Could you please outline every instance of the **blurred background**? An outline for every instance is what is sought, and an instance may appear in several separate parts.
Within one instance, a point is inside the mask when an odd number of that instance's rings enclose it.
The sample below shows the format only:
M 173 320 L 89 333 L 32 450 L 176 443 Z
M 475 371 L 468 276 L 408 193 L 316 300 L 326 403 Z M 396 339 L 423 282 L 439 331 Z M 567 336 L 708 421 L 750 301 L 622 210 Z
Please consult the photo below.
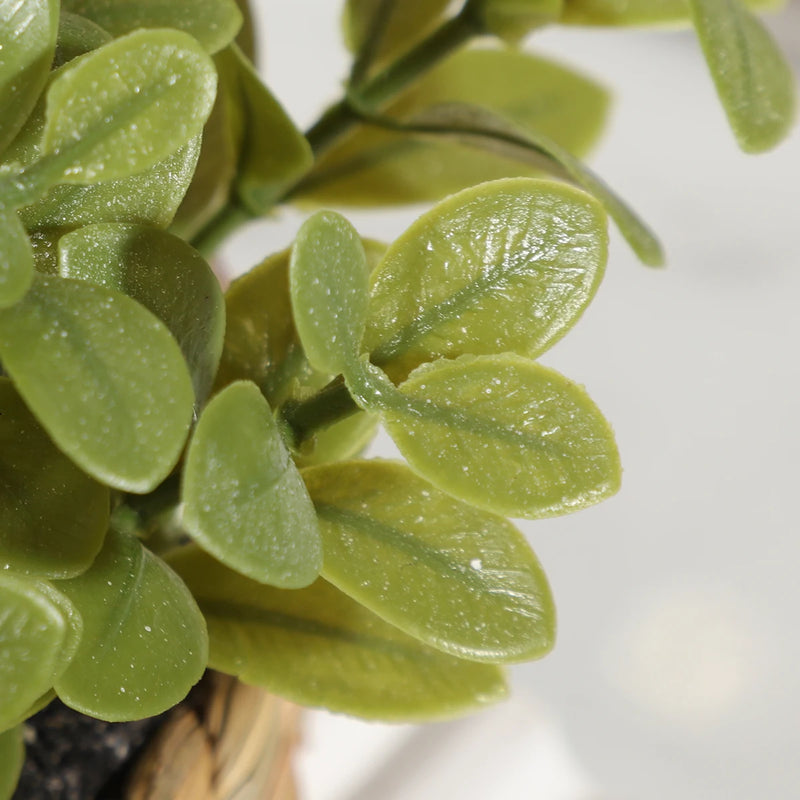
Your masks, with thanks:
M 369 724 L 320 712 L 307 713 L 298 767 L 303 800 L 426 800 L 430 798 L 572 800 L 726 800 L 800 797 L 800 625 L 800 540 L 796 509 L 800 485 L 800 131 L 773 153 L 755 157 L 737 151 L 692 32 L 557 29 L 533 35 L 525 47 L 577 68 L 605 84 L 614 94 L 611 124 L 589 162 L 658 232 L 668 252 L 668 269 L 653 270 L 640 266 L 614 230 L 606 280 L 580 325 L 541 360 L 584 384 L 615 428 L 625 468 L 623 491 L 603 505 L 561 519 L 520 523 L 549 575 L 559 611 L 558 647 L 545 660 L 512 669 L 512 700 L 468 719 L 422 727 Z M 348 61 L 339 38 L 339 0 L 254 0 L 263 44 L 261 66 L 268 85 L 302 127 L 338 96 Z M 229 246 L 223 258 L 241 271 L 291 242 L 303 217 L 291 212 L 244 230 Z M 345 212 L 363 235 L 391 240 L 423 210 L 406 208 L 389 212 Z M 770 23 L 800 71 L 800 2 L 794 1 Z M 391 456 L 391 444 L 380 438 L 374 452 Z

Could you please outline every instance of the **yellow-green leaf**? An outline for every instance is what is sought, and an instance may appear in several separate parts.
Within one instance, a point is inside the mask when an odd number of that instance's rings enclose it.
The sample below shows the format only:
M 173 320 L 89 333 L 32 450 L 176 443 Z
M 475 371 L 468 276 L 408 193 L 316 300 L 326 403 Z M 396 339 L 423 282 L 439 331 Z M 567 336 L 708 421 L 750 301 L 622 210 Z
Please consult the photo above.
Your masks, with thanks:
M 210 666 L 305 705 L 323 706 L 332 710 L 369 718 L 402 721 L 442 718 L 462 714 L 503 698 L 506 692 L 502 671 L 496 666 L 461 660 L 423 645 L 387 623 L 321 579 L 306 589 L 287 591 L 261 585 L 232 572 L 199 551 L 188 548 L 170 555 L 170 562 L 191 588 L 208 622 L 210 645 Z
M 164 231 L 148 226 L 108 223 L 85 226 L 61 238 L 59 245 L 59 263 L 61 276 L 87 281 L 120 291 L 140 303 L 164 323 L 179 345 L 188 366 L 194 387 L 196 406 L 202 406 L 212 385 L 221 353 L 225 326 L 224 301 L 218 280 L 202 256 L 182 240 Z
M 785 137 L 795 116 L 796 104 L 796 86 L 791 68 L 767 29 L 739 0 L 689 0 L 693 21 L 719 96 L 739 145 L 745 152 L 760 152 L 774 147 Z
M 201 415 L 189 448 L 183 473 L 183 525 L 199 545 L 231 568 L 260 582 L 287 588 L 307 587 L 318 576 L 322 561 L 322 548 L 314 509 L 302 480 L 284 444 L 266 401 L 253 383 L 236 381 L 214 397 Z
M 192 596 L 181 580 L 164 562 L 142 546 L 136 538 L 111 529 L 101 552 L 90 569 L 77 578 L 57 582 L 57 588 L 69 598 L 84 618 L 84 634 L 69 666 L 54 684 L 62 702 L 83 713 L 110 721 L 138 719 L 163 712 L 179 702 L 202 675 L 207 663 L 207 635 L 203 618 Z
M 345 372 L 349 363 L 358 358 L 367 314 L 368 294 L 367 258 L 359 235 L 345 218 L 334 212 L 319 212 L 305 222 L 298 233 L 292 252 L 290 268 L 290 287 L 295 324 L 308 359 L 312 366 L 323 373 L 337 374 Z
M 118 292 L 79 281 L 39 275 L 22 301 L 0 312 L 0 359 L 26 403 L 53 440 L 77 465 L 101 482 L 131 492 L 148 492 L 164 479 L 175 464 L 184 443 L 192 416 L 193 392 L 185 361 L 173 337 L 160 321 L 136 302 Z
M 117 37 L 142 28 L 172 28 L 184 31 L 199 41 L 208 52 L 212 53 L 226 46 L 236 35 L 242 23 L 242 16 L 234 0 L 139 0 L 62 0 L 62 7 L 68 11 L 85 16 Z
M 689 4 L 687 0 L 614 0 L 564 0 L 564 13 L 560 23 L 566 24 L 612 26 L 688 26 L 690 22 Z M 753 8 L 766 9 L 777 8 L 784 4 L 785 0 L 747 0 L 747 5 Z
M 562 13 L 564 0 L 472 0 L 472 6 L 487 31 L 513 43 L 518 41 L 532 30 L 557 20 Z
M 319 517 L 325 555 L 323 576 L 355 600 L 414 637 L 453 655 L 473 660 L 500 663 L 537 658 L 552 649 L 555 631 L 555 612 L 548 584 L 538 561 L 522 535 L 507 520 L 453 499 L 416 476 L 404 464 L 374 460 L 340 463 L 304 470 L 303 476 Z
M 30 413 L 8 379 L 0 378 L 0 481 L 4 488 L 0 501 L 0 564 L 11 564 L 17 572 L 60 578 L 74 576 L 88 568 L 99 551 L 108 525 L 110 500 L 108 489 L 88 477 L 58 450 Z
M 444 359 L 419 367 L 399 389 L 403 399 L 385 392 L 373 405 L 377 411 L 383 403 L 382 417 L 389 433 L 412 467 L 438 488 L 481 508 L 512 517 L 538 518 L 567 513 L 601 501 L 617 491 L 621 479 L 618 453 L 611 428 L 584 390 L 556 372 L 519 356 L 507 354 L 494 356 L 464 356 L 452 361 Z
M 24 762 L 25 752 L 23 740 L 23 729 L 21 725 L 0 733 L 0 800 L 11 800 Z
M 450 197 L 425 214 L 391 245 L 373 274 L 368 322 L 364 345 L 374 362 L 385 366 L 392 376 L 404 376 L 420 363 L 444 356 L 514 352 L 534 358 L 567 333 L 589 303 L 601 281 L 608 252 L 604 210 L 590 195 L 563 184 L 527 178 L 515 178 L 483 184 Z
M 34 265 L 34 256 L 29 238 L 17 213 L 11 209 L 5 209 L 0 204 L 0 309 L 11 306 L 20 300 L 28 290 L 33 279 Z
M 450 102 L 480 104 L 526 130 L 537 131 L 580 157 L 592 146 L 604 124 L 608 102 L 607 93 L 592 81 L 550 61 L 514 50 L 471 49 L 455 53 L 420 79 L 382 113 L 401 122 L 432 106 Z M 323 154 L 297 190 L 297 199 L 346 206 L 364 206 L 436 201 L 449 194 L 481 182 L 509 176 L 540 174 L 538 170 L 520 165 L 518 161 L 490 153 L 476 159 L 473 148 L 449 141 L 432 142 L 371 126 L 360 126 L 349 136 Z
M 58 38 L 53 63 L 53 69 L 62 66 L 77 57 L 100 47 L 112 40 L 111 34 L 89 19 L 62 9 L 59 20 Z

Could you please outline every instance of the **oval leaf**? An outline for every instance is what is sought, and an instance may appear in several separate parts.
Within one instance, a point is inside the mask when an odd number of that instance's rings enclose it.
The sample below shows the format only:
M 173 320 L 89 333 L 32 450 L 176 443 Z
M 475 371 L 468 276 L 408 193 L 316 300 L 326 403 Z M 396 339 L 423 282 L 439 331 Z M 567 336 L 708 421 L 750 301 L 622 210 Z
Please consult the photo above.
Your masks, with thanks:
M 719 96 L 739 145 L 745 152 L 761 152 L 774 147 L 785 137 L 795 116 L 796 92 L 792 70 L 764 25 L 738 0 L 689 0 L 693 21 Z
M 554 371 L 523 358 L 508 354 L 500 356 L 462 357 L 453 361 L 441 360 L 417 369 L 400 388 L 405 406 L 384 391 L 382 398 L 386 409 L 381 413 L 388 431 L 413 468 L 439 488 L 474 505 L 507 516 L 536 519 L 566 513 L 598 502 L 617 492 L 620 482 L 619 456 L 609 425 L 583 390 Z
M 197 407 L 204 403 L 213 382 L 221 353 L 225 326 L 224 301 L 218 280 L 200 254 L 176 236 L 148 226 L 107 223 L 87 226 L 61 238 L 59 244 L 59 269 L 63 277 L 79 279 L 120 291 L 140 303 L 163 322 L 175 338 L 187 363 L 194 387 Z
M 646 26 L 650 25 L 667 26 L 688 26 L 690 22 L 690 13 L 688 0 L 626 0 L 622 3 L 618 0 L 564 0 L 564 13 L 560 22 L 564 24 L 607 26 Z M 780 7 L 784 0 L 748 0 L 747 5 L 752 8 L 770 9 Z
M 539 658 L 552 648 L 555 632 L 555 609 L 544 573 L 523 536 L 506 520 L 453 499 L 413 474 L 404 464 L 370 460 L 344 463 L 304 470 L 303 476 L 319 517 L 325 555 L 323 576 L 352 598 L 402 630 L 432 646 L 462 658 L 499 663 Z
M 0 734 L 0 800 L 11 800 L 24 763 L 25 751 L 23 740 L 23 729 L 21 725 Z
M 42 140 L 42 151 L 52 157 L 43 167 L 52 178 L 49 182 L 89 183 L 120 179 L 144 170 L 163 160 L 200 133 L 213 105 L 216 87 L 216 75 L 212 61 L 192 36 L 173 30 L 142 30 L 120 38 L 69 63 L 51 84 L 47 96 L 47 118 Z
M 268 405 L 255 384 L 237 381 L 213 398 L 201 416 L 189 448 L 183 474 L 183 526 L 203 548 L 232 568 L 258 581 L 286 588 L 296 588 L 308 585 L 318 576 L 322 561 L 320 537 L 314 510 L 302 480 L 283 442 Z
M 367 314 L 368 292 L 367 258 L 360 238 L 348 221 L 334 212 L 318 212 L 304 223 L 299 232 L 292 253 L 290 271 L 290 287 L 295 323 L 310 364 L 322 372 L 336 374 L 344 372 L 349 364 L 357 359 Z
M 516 43 L 532 30 L 557 20 L 562 12 L 564 0 L 477 0 L 473 5 L 487 32 L 491 33 L 512 43 Z
M 37 101 L 40 92 L 46 83 L 55 49 L 58 29 L 59 0 L 0 0 L 0 82 L 0 153 L 4 150 L 22 126 Z
M 88 568 L 101 548 L 108 524 L 110 501 L 108 489 L 88 477 L 58 450 L 30 413 L 8 380 L 0 377 L 0 479 L 5 490 L 0 497 L 0 564 L 11 564 L 16 572 L 60 578 L 74 576 Z
M 17 578 L 4 571 L 0 576 L 0 687 L 0 731 L 16 723 L 35 701 L 49 689 L 74 655 L 81 629 L 80 617 L 67 598 L 57 592 L 46 582 L 29 578 Z
M 136 538 L 119 533 L 111 529 L 103 549 L 90 569 L 78 578 L 58 582 L 57 586 L 77 607 L 84 619 L 84 635 L 70 665 L 55 683 L 56 692 L 64 703 L 83 713 L 110 721 L 139 719 L 163 712 L 181 700 L 202 675 L 207 663 L 207 636 L 203 618 L 185 585 L 166 564 L 143 547 Z
M 461 660 L 427 647 L 388 624 L 321 579 L 306 589 L 291 591 L 270 588 L 241 577 L 197 550 L 187 548 L 170 556 L 171 563 L 192 589 L 208 621 L 211 652 L 209 665 L 297 702 L 373 719 L 408 721 L 455 716 L 503 698 L 506 692 L 502 672 L 495 666 Z
M 0 312 L 0 359 L 26 403 L 60 449 L 97 480 L 120 489 L 135 492 L 148 492 L 164 479 L 177 461 L 192 418 L 192 385 L 178 345 L 161 322 L 133 300 L 115 291 L 77 281 L 39 275 L 27 295 L 18 305 Z
M 34 265 L 34 258 L 31 243 L 19 217 L 15 211 L 0 207 L 0 308 L 11 306 L 20 300 L 28 290 L 33 279 Z
M 208 52 L 212 53 L 224 47 L 233 40 L 242 24 L 242 16 L 234 0 L 171 0 L 167 4 L 161 0 L 62 0 L 62 5 L 65 10 L 87 17 L 112 34 L 118 37 L 141 28 L 171 28 L 184 31 L 199 41 Z
M 439 63 L 383 111 L 384 115 L 403 122 L 427 108 L 444 103 L 469 103 L 486 107 L 526 130 L 538 131 L 578 156 L 585 154 L 603 129 L 608 103 L 608 95 L 597 83 L 552 62 L 510 49 L 466 49 Z M 485 181 L 512 176 L 541 174 L 537 170 L 501 155 L 487 154 L 477 159 L 472 148 L 450 141 L 427 141 L 372 126 L 362 126 L 322 155 L 294 194 L 300 199 L 340 206 L 366 206 L 437 201 L 445 196 Z
M 59 22 L 58 39 L 53 64 L 54 69 L 64 65 L 75 58 L 98 48 L 110 42 L 113 37 L 105 30 L 87 18 L 65 11 L 62 6 Z
M 443 356 L 514 352 L 534 358 L 563 336 L 573 325 L 593 297 L 603 275 L 607 254 L 607 238 L 604 211 L 591 196 L 562 184 L 523 178 L 498 181 L 468 189 L 442 202 L 414 223 L 389 249 L 373 274 L 368 323 L 363 346 L 376 364 L 386 365 L 390 374 L 403 376 L 419 364 Z

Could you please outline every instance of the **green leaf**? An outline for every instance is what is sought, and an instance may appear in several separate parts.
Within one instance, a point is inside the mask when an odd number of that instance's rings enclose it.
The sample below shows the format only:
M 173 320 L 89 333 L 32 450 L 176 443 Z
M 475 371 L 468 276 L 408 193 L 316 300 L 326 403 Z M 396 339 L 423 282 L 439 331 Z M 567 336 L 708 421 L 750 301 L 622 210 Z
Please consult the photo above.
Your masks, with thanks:
M 200 546 L 231 568 L 257 581 L 285 588 L 305 587 L 317 578 L 322 564 L 322 549 L 315 512 L 303 482 L 284 444 L 266 401 L 253 383 L 237 381 L 213 398 L 201 416 L 189 447 L 183 474 L 183 526 Z
M 46 83 L 55 49 L 58 29 L 59 0 L 0 0 L 0 82 L 0 153 L 20 129 L 37 101 L 40 92 Z
M 164 231 L 147 226 L 106 223 L 87 226 L 61 238 L 59 245 L 60 272 L 64 277 L 79 279 L 120 291 L 137 301 L 162 321 L 175 338 L 187 363 L 194 387 L 196 406 L 202 406 L 211 388 L 221 353 L 225 327 L 224 302 L 219 282 L 202 256 L 180 239 Z
M 607 253 L 606 217 L 598 203 L 587 194 L 562 184 L 518 177 L 484 184 L 450 197 L 422 216 L 391 246 L 373 274 L 368 322 L 364 345 L 375 363 L 386 365 L 392 376 L 404 376 L 419 364 L 441 356 L 452 357 L 467 353 L 487 354 L 511 351 L 531 357 L 539 355 L 569 330 L 589 303 L 602 279 Z
M 58 582 L 57 586 L 81 612 L 84 622 L 84 635 L 70 665 L 55 683 L 57 694 L 65 704 L 83 713 L 110 721 L 138 719 L 164 712 L 181 700 L 202 675 L 207 663 L 207 635 L 203 618 L 186 586 L 164 562 L 143 547 L 136 538 L 119 533 L 111 529 L 101 552 L 90 569 L 78 578 Z
M 75 58 L 98 48 L 110 42 L 113 37 L 105 30 L 87 18 L 62 10 L 59 20 L 58 38 L 53 63 L 54 69 L 64 65 Z
M 3 688 L 0 698 L 0 730 L 16 723 L 38 698 L 46 692 L 67 666 L 75 652 L 81 632 L 81 618 L 69 600 L 44 581 L 31 578 L 17 577 L 5 571 L 0 573 L 0 684 Z
M 444 103 L 468 103 L 486 107 L 527 131 L 537 131 L 579 157 L 589 149 L 603 128 L 608 102 L 607 93 L 593 82 L 554 63 L 514 50 L 471 49 L 460 51 L 436 66 L 384 110 L 384 115 L 402 122 L 430 107 Z M 539 174 L 539 170 L 524 167 L 516 160 L 489 153 L 477 159 L 473 148 L 449 141 L 423 141 L 405 134 L 365 125 L 323 154 L 294 194 L 299 200 L 346 206 L 365 206 L 436 201 L 445 196 L 481 182 L 511 176 Z
M 11 800 L 23 766 L 25 755 L 22 726 L 21 725 L 0 734 L 0 800 Z
M 426 364 L 414 372 L 395 395 L 382 386 L 379 398 L 370 402 L 374 410 L 380 410 L 388 432 L 413 468 L 438 488 L 473 505 L 507 516 L 535 519 L 567 513 L 601 501 L 617 491 L 620 483 L 619 457 L 611 428 L 585 391 L 556 372 L 521 357 L 507 354 L 494 356 L 469 356 Z
M 289 591 L 263 586 L 233 573 L 200 552 L 187 548 L 170 556 L 171 563 L 192 589 L 208 621 L 211 652 L 209 665 L 299 703 L 365 717 L 401 721 L 429 719 L 454 716 L 503 698 L 506 692 L 502 673 L 496 666 L 460 660 L 427 647 L 389 625 L 321 579 L 306 589 Z
M 0 205 L 0 309 L 11 306 L 19 301 L 28 290 L 33 279 L 34 265 L 34 256 L 29 238 L 17 213 Z
M 388 5 L 385 0 L 346 0 L 343 10 L 342 25 L 345 43 L 351 52 L 357 53 L 370 44 L 370 35 L 374 29 L 376 14 L 387 13 L 386 19 L 381 21 L 381 34 L 370 60 L 374 66 L 380 66 L 400 55 L 434 29 L 444 16 L 450 0 L 389 0 Z
M 796 106 L 796 89 L 791 68 L 766 28 L 739 0 L 689 0 L 693 21 L 719 96 L 739 145 L 744 151 L 754 153 L 771 149 L 785 137 L 795 116 Z
M 233 0 L 140 0 L 62 0 L 62 5 L 65 10 L 87 17 L 117 37 L 142 28 L 172 28 L 184 31 L 199 41 L 208 52 L 213 53 L 223 48 L 233 40 L 242 24 L 242 16 Z
M 133 300 L 117 292 L 78 281 L 38 275 L 29 293 L 16 306 L 0 311 L 0 360 L 30 409 L 60 449 L 94 478 L 111 486 L 131 492 L 148 492 L 164 479 L 176 463 L 187 434 L 192 414 L 192 385 L 178 345 L 161 322 Z
M 413 637 L 453 655 L 473 660 L 499 663 L 539 658 L 552 648 L 555 632 L 555 609 L 544 573 L 523 536 L 506 520 L 451 498 L 415 475 L 404 464 L 371 460 L 344 463 L 304 470 L 303 476 L 319 516 L 325 555 L 323 576 L 352 598 Z
M 334 212 L 319 212 L 305 222 L 298 233 L 292 252 L 290 271 L 290 287 L 295 323 L 306 354 L 312 366 L 324 373 L 338 374 L 344 372 L 349 364 L 358 358 L 367 314 L 368 294 L 367 258 L 359 235 L 345 218 Z
M 84 474 L 57 449 L 29 412 L 8 379 L 0 378 L 0 483 L 4 490 L 0 498 L 0 564 L 9 563 L 18 572 L 59 578 L 75 576 L 88 568 L 101 548 L 108 524 L 110 500 L 108 490 Z
M 48 228 L 68 230 L 99 222 L 123 222 L 135 224 L 146 224 L 164 228 L 170 223 L 191 181 L 200 150 L 200 138 L 196 137 L 172 155 L 144 171 L 118 180 L 102 182 L 85 186 L 62 184 L 54 186 L 38 201 L 20 211 L 20 216 L 30 231 Z
M 562 24 L 613 26 L 641 26 L 654 25 L 665 26 L 688 25 L 690 21 L 690 12 L 687 0 L 626 0 L 622 3 L 618 0 L 564 0 L 564 14 L 561 20 Z M 747 5 L 753 8 L 768 9 L 783 6 L 784 0 L 748 0 Z
M 144 170 L 165 159 L 200 133 L 213 105 L 216 87 L 216 75 L 212 61 L 192 36 L 173 30 L 141 30 L 120 38 L 69 63 L 51 84 L 47 96 L 47 118 L 42 140 L 42 152 L 51 156 L 42 162 L 35 182 L 48 187 L 57 181 L 81 184 L 120 179 Z
M 473 0 L 472 6 L 487 31 L 515 44 L 532 30 L 555 21 L 559 18 L 563 10 L 564 0 Z
M 351 458 L 360 455 L 373 438 L 380 422 L 376 416 L 362 412 L 357 412 L 317 431 L 302 444 L 293 456 L 300 467 L 319 465 Z
M 271 210 L 277 201 L 312 165 L 313 158 L 309 144 L 278 102 L 260 80 L 252 65 L 247 60 L 236 45 L 230 47 L 230 55 L 239 85 L 239 98 L 244 119 L 244 133 L 236 180 L 236 190 L 239 200 L 253 215 L 262 215 Z
M 518 128 L 487 109 L 465 104 L 446 104 L 427 109 L 414 117 L 403 129 L 421 134 L 449 137 L 462 143 L 521 162 L 559 177 L 568 179 L 595 196 L 614 220 L 626 240 L 643 263 L 652 266 L 663 265 L 664 256 L 660 243 L 648 227 L 603 181 L 567 151 L 555 142 L 540 134 Z

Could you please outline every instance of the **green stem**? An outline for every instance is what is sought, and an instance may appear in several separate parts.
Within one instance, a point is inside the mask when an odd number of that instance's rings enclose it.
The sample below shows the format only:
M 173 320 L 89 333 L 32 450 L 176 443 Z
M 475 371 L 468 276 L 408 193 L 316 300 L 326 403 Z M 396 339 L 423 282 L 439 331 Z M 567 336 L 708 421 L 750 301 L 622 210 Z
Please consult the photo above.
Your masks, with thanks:
M 237 204 L 229 202 L 222 210 L 203 227 L 201 231 L 194 236 L 191 242 L 192 246 L 205 256 L 210 256 L 228 236 L 244 224 L 255 217 Z
M 288 402 L 283 408 L 281 412 L 284 421 L 291 431 L 291 444 L 296 448 L 306 441 L 318 430 L 326 427 L 357 412 L 359 409 L 346 387 L 342 376 L 338 376 L 313 396 L 305 400 Z

